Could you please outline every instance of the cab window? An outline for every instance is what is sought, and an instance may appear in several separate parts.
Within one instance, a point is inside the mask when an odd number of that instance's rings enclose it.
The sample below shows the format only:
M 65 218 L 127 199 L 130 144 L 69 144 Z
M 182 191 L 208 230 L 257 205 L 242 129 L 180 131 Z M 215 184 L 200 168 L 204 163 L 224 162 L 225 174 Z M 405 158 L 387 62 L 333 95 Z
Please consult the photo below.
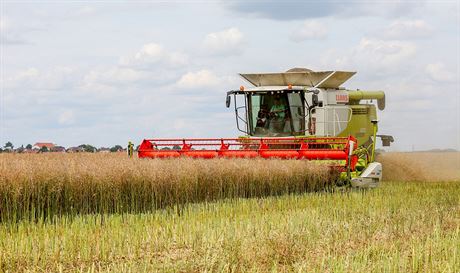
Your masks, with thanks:
M 301 93 L 291 93 L 271 94 L 271 91 L 263 94 L 248 94 L 248 106 L 250 134 L 256 136 L 288 136 L 304 134 L 305 123 L 303 98 Z

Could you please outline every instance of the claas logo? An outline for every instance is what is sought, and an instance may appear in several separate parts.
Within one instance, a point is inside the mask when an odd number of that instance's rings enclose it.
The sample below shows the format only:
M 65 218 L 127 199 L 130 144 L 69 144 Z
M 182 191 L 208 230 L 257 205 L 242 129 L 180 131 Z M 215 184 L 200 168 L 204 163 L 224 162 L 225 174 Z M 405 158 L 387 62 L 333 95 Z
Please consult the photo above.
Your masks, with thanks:
M 348 94 L 336 94 L 336 102 L 342 102 L 347 103 L 349 102 L 349 98 Z

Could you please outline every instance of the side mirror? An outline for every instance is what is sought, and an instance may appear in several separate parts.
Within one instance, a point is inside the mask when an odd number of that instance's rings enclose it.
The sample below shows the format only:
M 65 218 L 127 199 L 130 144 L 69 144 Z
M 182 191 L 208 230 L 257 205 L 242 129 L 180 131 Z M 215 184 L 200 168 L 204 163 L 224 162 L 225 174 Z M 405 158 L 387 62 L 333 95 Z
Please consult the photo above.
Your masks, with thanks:
M 384 94 L 383 98 L 377 99 L 377 103 L 379 111 L 380 110 L 384 110 L 385 106 L 385 96 Z
M 226 100 L 226 107 L 229 108 L 231 103 L 231 96 L 229 95 L 227 95 Z
M 377 137 L 380 137 L 382 141 L 382 146 L 386 147 L 390 146 L 391 143 L 395 141 L 394 140 L 393 136 L 387 135 L 377 135 Z
M 317 94 L 313 94 L 312 97 L 312 106 L 314 106 L 318 105 L 318 98 Z

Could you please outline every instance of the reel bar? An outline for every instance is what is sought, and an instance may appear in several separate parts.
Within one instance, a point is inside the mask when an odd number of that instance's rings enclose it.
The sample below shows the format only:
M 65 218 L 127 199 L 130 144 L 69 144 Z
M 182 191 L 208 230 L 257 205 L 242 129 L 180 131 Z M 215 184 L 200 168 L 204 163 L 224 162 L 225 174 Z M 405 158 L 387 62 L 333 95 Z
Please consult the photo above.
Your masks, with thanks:
M 180 157 L 201 158 L 211 159 L 212 158 L 267 158 L 321 160 L 340 160 L 345 162 L 346 167 L 348 164 L 350 146 L 355 150 L 357 145 L 349 145 L 352 141 L 356 144 L 356 139 L 351 136 L 349 137 L 342 137 L 298 138 L 291 137 L 285 138 L 225 138 L 217 139 L 213 138 L 167 139 L 145 139 L 140 146 L 138 152 L 139 158 L 176 158 Z M 351 165 L 353 170 L 357 160 L 356 156 L 351 156 Z

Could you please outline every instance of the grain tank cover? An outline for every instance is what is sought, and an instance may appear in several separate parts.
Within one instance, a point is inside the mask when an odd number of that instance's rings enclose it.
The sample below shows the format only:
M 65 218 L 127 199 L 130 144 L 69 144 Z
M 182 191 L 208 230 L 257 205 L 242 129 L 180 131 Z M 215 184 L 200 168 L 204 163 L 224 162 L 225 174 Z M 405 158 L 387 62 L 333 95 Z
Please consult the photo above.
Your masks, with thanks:
M 242 74 L 239 75 L 255 86 L 288 86 L 286 85 L 326 88 L 337 88 L 353 76 L 357 72 L 337 71 L 319 71 L 315 72 L 311 71 L 303 71 L 299 72 L 270 73 Z

